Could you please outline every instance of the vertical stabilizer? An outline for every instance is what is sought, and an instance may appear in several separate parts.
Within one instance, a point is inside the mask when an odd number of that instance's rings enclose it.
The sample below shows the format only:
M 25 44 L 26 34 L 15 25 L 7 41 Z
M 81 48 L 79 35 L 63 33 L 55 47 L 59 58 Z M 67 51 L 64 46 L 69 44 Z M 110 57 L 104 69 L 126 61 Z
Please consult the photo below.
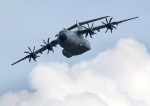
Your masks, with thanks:
M 81 31 L 82 27 L 79 22 L 80 21 L 76 20 L 76 24 L 79 31 L 80 29 Z

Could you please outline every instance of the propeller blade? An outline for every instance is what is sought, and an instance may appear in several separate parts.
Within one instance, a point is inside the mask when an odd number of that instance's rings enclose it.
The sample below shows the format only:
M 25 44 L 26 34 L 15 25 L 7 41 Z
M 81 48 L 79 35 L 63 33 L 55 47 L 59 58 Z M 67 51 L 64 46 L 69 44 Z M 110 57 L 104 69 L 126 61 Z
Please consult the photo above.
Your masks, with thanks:
M 109 21 L 110 24 L 111 22 L 113 18 L 113 16 Z
M 47 43 L 47 44 L 51 43 L 49 42 L 50 38 L 48 38 Z
M 88 29 L 87 27 L 83 26 L 81 27 L 85 27 L 83 28 Z
M 34 58 L 33 59 L 36 63 L 36 59 Z
M 32 52 L 30 47 L 27 48 L 31 51 L 29 52 Z
M 91 30 L 93 27 L 94 23 L 92 23 Z
M 106 29 L 105 34 L 108 30 L 108 27 L 107 30 Z
M 48 48 L 47 54 L 49 54 L 49 50 Z
M 93 34 L 98 34 L 94 32 Z
M 88 26 L 89 29 L 89 23 L 87 24 Z
M 92 34 L 90 34 L 91 39 L 92 38 Z
M 108 25 L 108 19 L 106 17 L 106 21 Z
M 112 25 L 113 28 L 118 29 L 116 27 Z
M 45 41 L 45 40 L 42 41 L 46 44 L 47 44 Z
M 31 62 L 31 57 L 29 57 L 29 62 Z
M 37 56 L 35 57 L 39 57 L 41 56 Z
M 88 35 L 88 31 L 86 34 L 86 39 Z
M 57 35 L 59 34 L 55 35 L 55 37 L 59 36 Z
M 35 47 L 34 45 L 33 52 L 35 51 Z
M 103 22 L 102 22 L 105 26 L 107 24 Z
M 52 49 L 53 53 L 54 53 L 53 47 Z
M 31 54 L 29 52 L 25 51 L 24 53 Z

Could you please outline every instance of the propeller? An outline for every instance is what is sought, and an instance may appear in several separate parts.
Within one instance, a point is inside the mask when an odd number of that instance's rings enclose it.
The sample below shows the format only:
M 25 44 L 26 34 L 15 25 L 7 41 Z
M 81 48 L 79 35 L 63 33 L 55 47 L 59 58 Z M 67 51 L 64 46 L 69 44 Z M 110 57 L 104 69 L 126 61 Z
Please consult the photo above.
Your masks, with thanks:
M 117 29 L 113 24 L 112 26 L 111 22 L 113 18 L 114 17 L 110 18 L 109 23 L 107 17 L 106 19 L 106 23 L 102 22 L 105 26 L 106 24 L 106 28 L 107 28 L 105 32 L 105 34 L 108 30 L 108 28 L 111 32 L 112 33 L 113 28 Z
M 30 47 L 28 47 L 29 51 L 30 52 L 27 51 L 23 52 L 29 54 L 29 61 L 30 63 L 32 58 L 36 63 L 36 58 L 41 56 L 37 56 L 35 53 L 35 47 L 34 45 L 33 52 Z
M 88 34 L 89 34 L 92 39 L 92 35 L 95 34 L 96 34 L 93 29 L 94 22 L 90 28 L 89 24 L 87 24 L 88 26 L 88 28 L 84 26 L 81 27 L 83 27 L 87 30 L 86 35 L 87 38 Z
M 49 51 L 53 51 L 54 53 L 53 46 L 57 47 L 56 46 L 51 44 L 50 42 L 50 38 L 48 38 L 47 41 L 47 43 L 44 39 L 43 41 L 45 45 L 41 45 L 42 47 L 46 47 L 48 50 L 47 54 L 49 54 Z

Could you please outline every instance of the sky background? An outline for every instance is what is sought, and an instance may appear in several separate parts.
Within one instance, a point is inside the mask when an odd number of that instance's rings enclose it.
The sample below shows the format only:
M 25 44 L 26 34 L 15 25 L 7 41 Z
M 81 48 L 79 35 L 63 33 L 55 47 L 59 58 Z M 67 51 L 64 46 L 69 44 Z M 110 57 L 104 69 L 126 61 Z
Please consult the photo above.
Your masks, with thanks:
M 96 57 L 100 53 L 110 49 L 114 47 L 118 41 L 122 38 L 131 38 L 143 44 L 150 53 L 149 31 L 150 21 L 150 11 L 149 0 L 125 0 L 127 1 L 115 0 L 112 1 L 108 0 L 75 0 L 60 0 L 62 1 L 54 0 L 0 0 L 0 46 L 1 50 L 0 61 L 0 95 L 2 95 L 9 91 L 16 92 L 25 89 L 31 92 L 34 90 L 29 83 L 29 75 L 34 67 L 41 63 L 50 62 L 64 62 L 70 66 L 70 67 L 82 61 L 89 61 Z M 63 28 L 67 28 L 73 24 L 74 24 L 76 20 L 83 21 L 104 16 L 112 16 L 114 21 L 117 21 L 137 16 L 140 18 L 135 20 L 126 22 L 119 25 L 117 30 L 113 30 L 113 35 L 109 31 L 105 35 L 105 29 L 102 29 L 101 32 L 96 35 L 92 39 L 88 37 L 89 41 L 90 41 L 92 50 L 91 50 L 86 53 L 79 56 L 73 57 L 68 59 L 62 55 L 62 48 L 60 47 L 54 48 L 55 53 L 51 53 L 47 56 L 46 52 L 39 58 L 37 63 L 31 62 L 29 65 L 28 60 L 23 61 L 15 66 L 11 66 L 11 63 L 25 56 L 24 51 L 28 50 L 28 46 L 32 48 L 35 46 L 37 50 L 41 44 L 43 44 L 42 40 L 48 38 L 55 39 L 55 35 Z M 94 23 L 97 25 L 101 25 L 101 21 Z

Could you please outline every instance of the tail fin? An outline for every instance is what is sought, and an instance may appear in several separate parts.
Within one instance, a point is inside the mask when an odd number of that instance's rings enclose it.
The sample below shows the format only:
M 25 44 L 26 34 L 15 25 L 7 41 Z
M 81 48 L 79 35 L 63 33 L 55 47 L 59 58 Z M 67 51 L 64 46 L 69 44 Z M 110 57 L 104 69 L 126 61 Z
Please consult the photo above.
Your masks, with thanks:
M 76 24 L 79 31 L 80 29 L 81 31 L 82 27 L 79 22 L 80 21 L 76 20 Z

